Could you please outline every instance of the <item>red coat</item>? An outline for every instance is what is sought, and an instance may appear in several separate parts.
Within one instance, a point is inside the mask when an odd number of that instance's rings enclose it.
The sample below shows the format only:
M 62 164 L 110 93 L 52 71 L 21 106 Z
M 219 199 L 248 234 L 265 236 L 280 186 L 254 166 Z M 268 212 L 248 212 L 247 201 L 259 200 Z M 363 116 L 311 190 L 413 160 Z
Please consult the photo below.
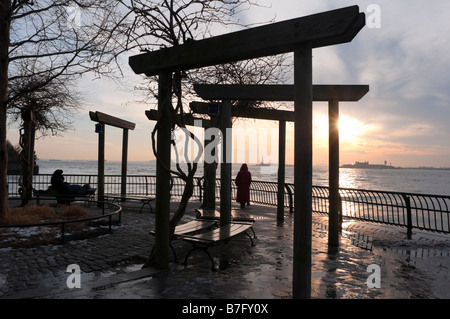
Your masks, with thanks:
M 242 164 L 241 168 L 236 177 L 235 181 L 237 188 L 237 192 L 236 201 L 242 203 L 249 203 L 250 201 L 250 190 L 249 188 L 252 180 L 251 178 L 251 174 L 248 170 L 248 168 L 246 164 Z

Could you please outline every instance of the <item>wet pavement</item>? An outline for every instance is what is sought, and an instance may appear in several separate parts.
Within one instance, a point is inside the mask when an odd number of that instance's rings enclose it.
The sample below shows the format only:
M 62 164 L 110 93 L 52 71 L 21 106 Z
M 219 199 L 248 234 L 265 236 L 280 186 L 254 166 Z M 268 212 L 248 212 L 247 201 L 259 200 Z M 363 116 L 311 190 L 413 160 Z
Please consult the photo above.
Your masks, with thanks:
M 179 262 L 171 262 L 169 271 L 161 271 L 143 266 L 153 246 L 154 238 L 148 232 L 154 229 L 154 215 L 146 211 L 139 213 L 139 208 L 130 203 L 125 203 L 120 225 L 114 226 L 112 233 L 88 239 L 71 241 L 63 245 L 49 245 L 32 248 L 0 248 L 0 298 L 9 299 L 190 299 L 292 299 L 293 217 L 286 211 L 284 223 L 276 222 L 276 207 L 253 205 L 246 208 L 246 212 L 253 214 L 256 219 L 254 227 L 257 236 L 254 247 L 246 235 L 238 236 L 225 245 L 220 245 L 210 249 L 217 271 L 212 271 L 208 257 L 201 251 L 192 254 L 186 267 L 181 263 L 192 247 L 189 243 L 179 240 L 173 243 Z M 311 297 L 315 299 L 373 299 L 422 298 L 427 299 L 450 298 L 450 236 L 415 231 L 412 241 L 406 241 L 406 229 L 358 222 L 344 222 L 339 250 L 328 250 L 327 216 L 313 215 L 313 225 Z M 188 221 L 195 218 L 194 211 L 199 205 L 199 201 L 192 201 L 183 220 Z M 78 282 L 68 269 L 69 265 L 78 265 L 81 272 Z M 375 270 L 368 271 L 369 265 L 375 265 Z

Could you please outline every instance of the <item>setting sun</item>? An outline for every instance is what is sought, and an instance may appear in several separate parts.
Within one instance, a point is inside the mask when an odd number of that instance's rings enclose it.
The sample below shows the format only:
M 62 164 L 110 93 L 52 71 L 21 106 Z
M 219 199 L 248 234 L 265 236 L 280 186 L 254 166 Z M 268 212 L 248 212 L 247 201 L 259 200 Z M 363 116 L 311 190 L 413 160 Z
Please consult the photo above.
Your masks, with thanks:
M 368 125 L 361 122 L 356 119 L 346 116 L 340 116 L 339 121 L 339 137 L 341 142 L 353 142 L 357 140 L 361 136 L 368 131 L 369 128 Z M 328 115 L 319 113 L 320 114 L 315 115 L 314 122 L 314 131 L 315 137 L 318 142 L 323 139 L 327 144 L 328 138 L 328 132 L 329 126 L 328 119 Z
M 359 136 L 361 136 L 366 130 L 366 125 L 363 123 L 353 118 L 352 118 L 345 116 L 341 116 L 339 119 L 339 130 L 340 140 L 342 141 L 349 142 L 357 140 Z

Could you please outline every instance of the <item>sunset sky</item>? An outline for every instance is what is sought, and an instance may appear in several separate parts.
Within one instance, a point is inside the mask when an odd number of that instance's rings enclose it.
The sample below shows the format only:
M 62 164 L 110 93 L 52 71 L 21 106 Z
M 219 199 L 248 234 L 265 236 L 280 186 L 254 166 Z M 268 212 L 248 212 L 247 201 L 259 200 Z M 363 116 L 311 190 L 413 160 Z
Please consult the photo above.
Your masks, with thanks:
M 448 42 L 450 2 L 446 0 L 427 1 L 423 0 L 381 0 L 376 2 L 380 10 L 380 28 L 365 27 L 351 43 L 313 50 L 313 84 L 370 84 L 370 92 L 358 103 L 340 103 L 341 164 L 363 161 L 378 163 L 388 162 L 395 166 L 423 166 L 450 167 L 450 71 L 450 40 Z M 61 134 L 64 136 L 40 138 L 36 143 L 37 157 L 43 159 L 97 159 L 97 135 L 94 131 L 94 124 L 89 117 L 89 111 L 100 111 L 136 123 L 136 129 L 129 134 L 129 161 L 144 161 L 153 159 L 150 136 L 154 124 L 145 117 L 145 110 L 154 108 L 156 104 L 146 105 L 134 102 L 141 94 L 133 89 L 141 83 L 141 77 L 134 74 L 128 66 L 128 56 L 122 56 L 125 78 L 120 86 L 110 80 L 85 77 L 80 82 L 80 88 L 85 96 L 84 108 L 74 115 L 74 130 Z M 240 13 L 239 19 L 246 23 L 268 21 L 276 15 L 276 22 L 357 4 L 355 1 L 340 0 L 329 1 L 267 0 L 259 2 L 272 6 L 265 8 L 256 8 Z M 326 103 L 314 103 L 314 164 L 328 164 L 328 123 Z M 122 134 L 120 129 L 106 127 L 106 159 L 111 160 L 121 160 Z M 277 124 L 273 122 L 248 120 L 235 122 L 234 127 L 250 127 L 276 131 Z M 287 125 L 287 163 L 293 163 L 294 128 L 292 123 Z M 18 144 L 18 127 L 11 126 L 8 132 L 8 139 L 14 144 Z M 372 13 L 366 10 L 375 1 L 357 1 L 361 12 L 366 12 L 366 17 Z

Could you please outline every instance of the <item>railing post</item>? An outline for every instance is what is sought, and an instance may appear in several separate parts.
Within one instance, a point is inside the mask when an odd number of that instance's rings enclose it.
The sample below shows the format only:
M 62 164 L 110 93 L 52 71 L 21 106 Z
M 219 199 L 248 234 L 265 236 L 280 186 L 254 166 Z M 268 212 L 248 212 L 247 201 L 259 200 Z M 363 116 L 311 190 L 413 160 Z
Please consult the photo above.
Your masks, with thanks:
M 412 221 L 412 217 L 411 204 L 410 197 L 404 194 L 402 194 L 402 196 L 405 202 L 407 213 L 407 239 L 410 240 L 412 239 L 412 227 L 413 229 Z
M 406 200 L 407 206 L 407 239 L 410 240 L 412 239 L 412 227 L 413 229 L 412 220 L 412 215 L 411 206 L 410 197 L 405 197 L 408 199 Z
M 203 190 L 204 192 L 202 185 L 201 178 L 196 178 L 197 182 L 197 185 L 199 189 L 199 201 L 202 202 L 203 196 Z
M 289 213 L 292 214 L 293 212 L 293 195 L 291 190 L 288 184 L 285 184 L 285 187 L 287 191 L 289 198 Z

